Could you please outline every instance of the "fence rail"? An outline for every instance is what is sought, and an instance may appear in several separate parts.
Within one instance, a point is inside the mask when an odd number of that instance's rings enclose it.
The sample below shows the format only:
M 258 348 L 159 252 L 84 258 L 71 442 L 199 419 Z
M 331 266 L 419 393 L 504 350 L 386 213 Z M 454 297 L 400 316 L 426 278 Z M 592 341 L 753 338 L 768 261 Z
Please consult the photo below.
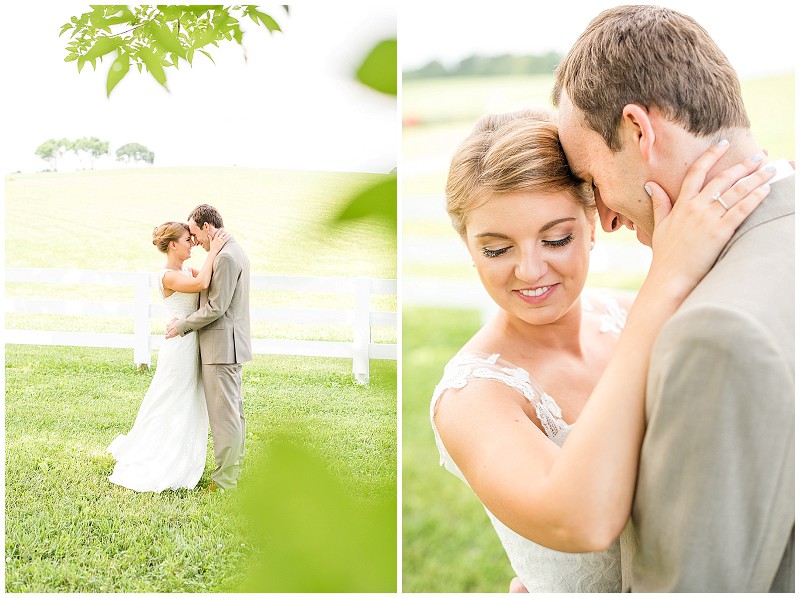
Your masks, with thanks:
M 151 302 L 152 289 L 158 287 L 158 273 L 24 268 L 5 269 L 5 282 L 22 283 L 132 287 L 134 291 L 134 301 L 125 303 L 104 301 L 38 299 L 5 299 L 5 313 L 45 314 L 75 316 L 132 318 L 134 322 L 134 334 L 5 329 L 5 342 L 11 344 L 121 348 L 133 349 L 135 365 L 150 364 L 151 352 L 163 346 L 164 336 L 151 334 L 151 319 L 168 317 L 166 305 Z M 345 325 L 353 329 L 352 341 L 347 342 L 252 338 L 253 353 L 348 358 L 353 360 L 353 373 L 359 383 L 369 382 L 369 359 L 397 359 L 397 343 L 372 343 L 372 327 L 397 328 L 397 312 L 372 311 L 373 295 L 397 295 L 397 281 L 393 279 L 326 277 L 252 276 L 250 290 L 310 292 L 318 294 L 321 288 L 327 293 L 352 295 L 356 301 L 353 309 L 251 307 L 251 322 Z

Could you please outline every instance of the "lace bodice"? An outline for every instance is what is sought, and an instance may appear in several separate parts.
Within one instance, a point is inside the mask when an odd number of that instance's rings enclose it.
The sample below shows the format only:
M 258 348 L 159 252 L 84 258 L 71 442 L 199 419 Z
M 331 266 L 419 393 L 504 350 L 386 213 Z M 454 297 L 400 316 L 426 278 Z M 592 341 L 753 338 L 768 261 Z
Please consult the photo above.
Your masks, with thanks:
M 488 515 L 516 573 L 530 592 L 620 592 L 622 585 L 622 570 L 620 544 L 619 540 L 607 551 L 596 553 L 563 553 L 539 545 L 514 532 L 486 509 Z M 456 355 L 446 366 L 441 380 L 434 390 L 430 408 L 431 423 L 440 456 L 440 464 L 467 484 L 466 478 L 450 456 L 440 438 L 433 418 L 439 398 L 449 389 L 463 389 L 472 379 L 490 379 L 514 389 L 525 397 L 533 406 L 547 436 L 559 446 L 563 445 L 572 427 L 564 421 L 559 405 L 526 370 L 503 360 L 499 353 L 462 353 Z M 599 311 L 600 331 L 619 335 L 628 313 L 609 295 L 600 295 L 582 303 L 584 311 Z M 627 532 L 622 538 L 627 543 Z
M 161 269 L 159 279 L 159 286 L 161 295 L 169 312 L 169 317 L 185 317 L 191 314 L 197 310 L 199 305 L 199 293 L 192 293 L 174 292 L 170 295 L 164 298 L 164 293 L 163 278 L 168 269 Z M 184 266 L 181 273 L 191 277 L 192 273 L 188 266 Z

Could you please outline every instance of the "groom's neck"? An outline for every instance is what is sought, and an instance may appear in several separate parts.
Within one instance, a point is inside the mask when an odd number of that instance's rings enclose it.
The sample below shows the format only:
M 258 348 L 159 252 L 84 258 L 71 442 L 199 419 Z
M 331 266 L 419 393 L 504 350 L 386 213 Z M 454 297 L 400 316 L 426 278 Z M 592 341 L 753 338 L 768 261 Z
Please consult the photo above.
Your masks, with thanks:
M 710 170 L 706 178 L 706 182 L 710 180 L 715 176 L 724 170 L 754 156 L 761 156 L 764 164 L 768 161 L 764 151 L 753 137 L 750 129 L 739 128 L 728 132 L 727 138 L 730 144 L 730 148 L 723 156 Z

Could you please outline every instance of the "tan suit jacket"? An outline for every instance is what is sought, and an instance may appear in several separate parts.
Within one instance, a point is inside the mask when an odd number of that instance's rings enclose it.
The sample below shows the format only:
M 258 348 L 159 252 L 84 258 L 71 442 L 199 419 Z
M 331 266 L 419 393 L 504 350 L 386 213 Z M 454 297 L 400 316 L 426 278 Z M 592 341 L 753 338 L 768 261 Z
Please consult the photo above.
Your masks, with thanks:
M 241 363 L 252 360 L 250 328 L 250 311 L 249 307 L 250 273 L 249 259 L 232 236 L 215 258 L 213 272 L 209 288 L 200 294 L 198 311 L 176 322 L 175 326 L 181 336 L 197 330 L 202 364 L 224 364 Z
M 647 428 L 642 449 L 632 520 L 637 541 L 633 557 L 632 591 L 755 592 L 794 591 L 794 176 L 775 182 L 765 202 L 743 223 L 715 265 L 662 330 L 653 349 L 648 380 L 646 406 Z

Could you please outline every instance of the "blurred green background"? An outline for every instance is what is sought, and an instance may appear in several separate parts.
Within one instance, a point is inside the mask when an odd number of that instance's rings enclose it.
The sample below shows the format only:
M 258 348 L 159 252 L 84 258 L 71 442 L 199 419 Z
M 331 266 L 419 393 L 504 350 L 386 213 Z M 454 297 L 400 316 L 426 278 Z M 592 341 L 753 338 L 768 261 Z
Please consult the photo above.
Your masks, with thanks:
M 403 124 L 402 147 L 402 273 L 403 277 L 402 384 L 402 472 L 403 548 L 402 586 L 404 592 L 505 592 L 514 573 L 484 511 L 474 494 L 459 480 L 438 465 L 438 455 L 429 421 L 430 397 L 446 363 L 477 330 L 491 308 L 464 249 L 444 210 L 444 187 L 451 154 L 483 113 L 508 111 L 530 106 L 548 107 L 553 78 L 548 75 L 404 80 L 402 99 Z M 755 137 L 772 157 L 794 158 L 794 75 L 790 74 L 741 81 Z M 625 230 L 609 235 L 599 228 L 587 285 L 635 291 L 649 266 L 650 250 L 638 244 L 632 231 Z

